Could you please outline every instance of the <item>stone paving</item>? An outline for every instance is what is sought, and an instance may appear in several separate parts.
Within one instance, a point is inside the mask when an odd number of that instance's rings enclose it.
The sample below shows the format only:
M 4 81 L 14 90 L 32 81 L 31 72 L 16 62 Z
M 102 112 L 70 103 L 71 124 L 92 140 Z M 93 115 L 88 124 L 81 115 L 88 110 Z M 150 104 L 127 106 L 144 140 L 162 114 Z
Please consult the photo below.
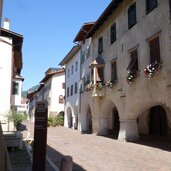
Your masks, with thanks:
M 100 136 L 96 136 L 92 134 L 81 134 L 75 130 L 63 127 L 57 127 L 53 128 L 48 128 L 47 149 L 47 154 L 55 164 L 59 167 L 60 165 L 60 160 L 61 156 L 66 155 L 72 156 L 74 163 L 74 170 L 87 171 L 171 171 L 171 141 L 166 141 L 162 139 L 155 139 L 140 141 L 139 143 L 121 142 L 114 139 L 104 137 Z M 32 132 L 33 128 L 31 124 L 27 122 L 26 124 L 28 129 Z

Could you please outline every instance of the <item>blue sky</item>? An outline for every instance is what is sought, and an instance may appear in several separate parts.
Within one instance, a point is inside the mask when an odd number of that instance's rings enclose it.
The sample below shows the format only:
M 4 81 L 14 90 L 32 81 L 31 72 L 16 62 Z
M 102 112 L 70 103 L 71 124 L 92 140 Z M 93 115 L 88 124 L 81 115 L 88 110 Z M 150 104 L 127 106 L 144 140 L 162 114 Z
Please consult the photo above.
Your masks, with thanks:
M 51 67 L 58 67 L 59 62 L 61 61 L 74 45 L 73 41 L 76 35 L 81 27 L 83 23 L 87 22 L 96 21 L 111 1 L 112 0 L 83 0 L 85 1 L 77 0 L 51 0 L 47 1 L 37 0 L 4 0 L 3 9 L 3 18 L 10 18 L 10 30 L 23 35 L 24 39 L 22 53 L 23 51 L 23 68 L 21 74 L 25 79 L 23 85 L 23 90 L 26 90 L 33 86 L 38 84 L 44 76 L 46 70 Z

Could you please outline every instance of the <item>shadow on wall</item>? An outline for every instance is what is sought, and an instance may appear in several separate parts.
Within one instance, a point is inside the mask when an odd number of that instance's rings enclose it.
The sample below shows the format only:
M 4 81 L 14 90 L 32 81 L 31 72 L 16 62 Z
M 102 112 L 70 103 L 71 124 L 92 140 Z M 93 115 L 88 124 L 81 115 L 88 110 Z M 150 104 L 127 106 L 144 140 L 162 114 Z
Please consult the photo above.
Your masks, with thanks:
M 61 160 L 64 155 L 60 153 L 51 147 L 47 145 L 47 153 L 46 153 L 48 156 L 57 167 L 60 168 L 60 166 Z M 82 168 L 82 167 L 75 163 L 73 163 L 73 171 L 86 171 L 86 170 Z

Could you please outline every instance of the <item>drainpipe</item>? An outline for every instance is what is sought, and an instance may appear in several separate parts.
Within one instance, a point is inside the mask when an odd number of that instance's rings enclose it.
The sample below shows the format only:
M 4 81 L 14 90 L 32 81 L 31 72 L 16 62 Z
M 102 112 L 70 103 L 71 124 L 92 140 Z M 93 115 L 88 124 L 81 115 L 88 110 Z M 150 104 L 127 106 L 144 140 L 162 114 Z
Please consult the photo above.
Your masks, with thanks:
M 171 0 L 169 0 L 169 4 L 170 12 L 170 21 L 171 19 Z
M 3 0 L 0 0 L 0 36 L 1 34 L 1 28 L 2 16 L 3 3 Z

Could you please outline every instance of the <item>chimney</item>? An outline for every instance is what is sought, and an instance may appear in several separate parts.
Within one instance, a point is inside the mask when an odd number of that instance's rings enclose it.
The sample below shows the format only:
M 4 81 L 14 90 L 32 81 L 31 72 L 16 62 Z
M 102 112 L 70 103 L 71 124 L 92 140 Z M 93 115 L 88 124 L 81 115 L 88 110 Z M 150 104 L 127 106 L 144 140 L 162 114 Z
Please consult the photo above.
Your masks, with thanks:
M 4 29 L 9 30 L 9 28 L 10 20 L 7 18 L 4 19 L 3 27 Z

